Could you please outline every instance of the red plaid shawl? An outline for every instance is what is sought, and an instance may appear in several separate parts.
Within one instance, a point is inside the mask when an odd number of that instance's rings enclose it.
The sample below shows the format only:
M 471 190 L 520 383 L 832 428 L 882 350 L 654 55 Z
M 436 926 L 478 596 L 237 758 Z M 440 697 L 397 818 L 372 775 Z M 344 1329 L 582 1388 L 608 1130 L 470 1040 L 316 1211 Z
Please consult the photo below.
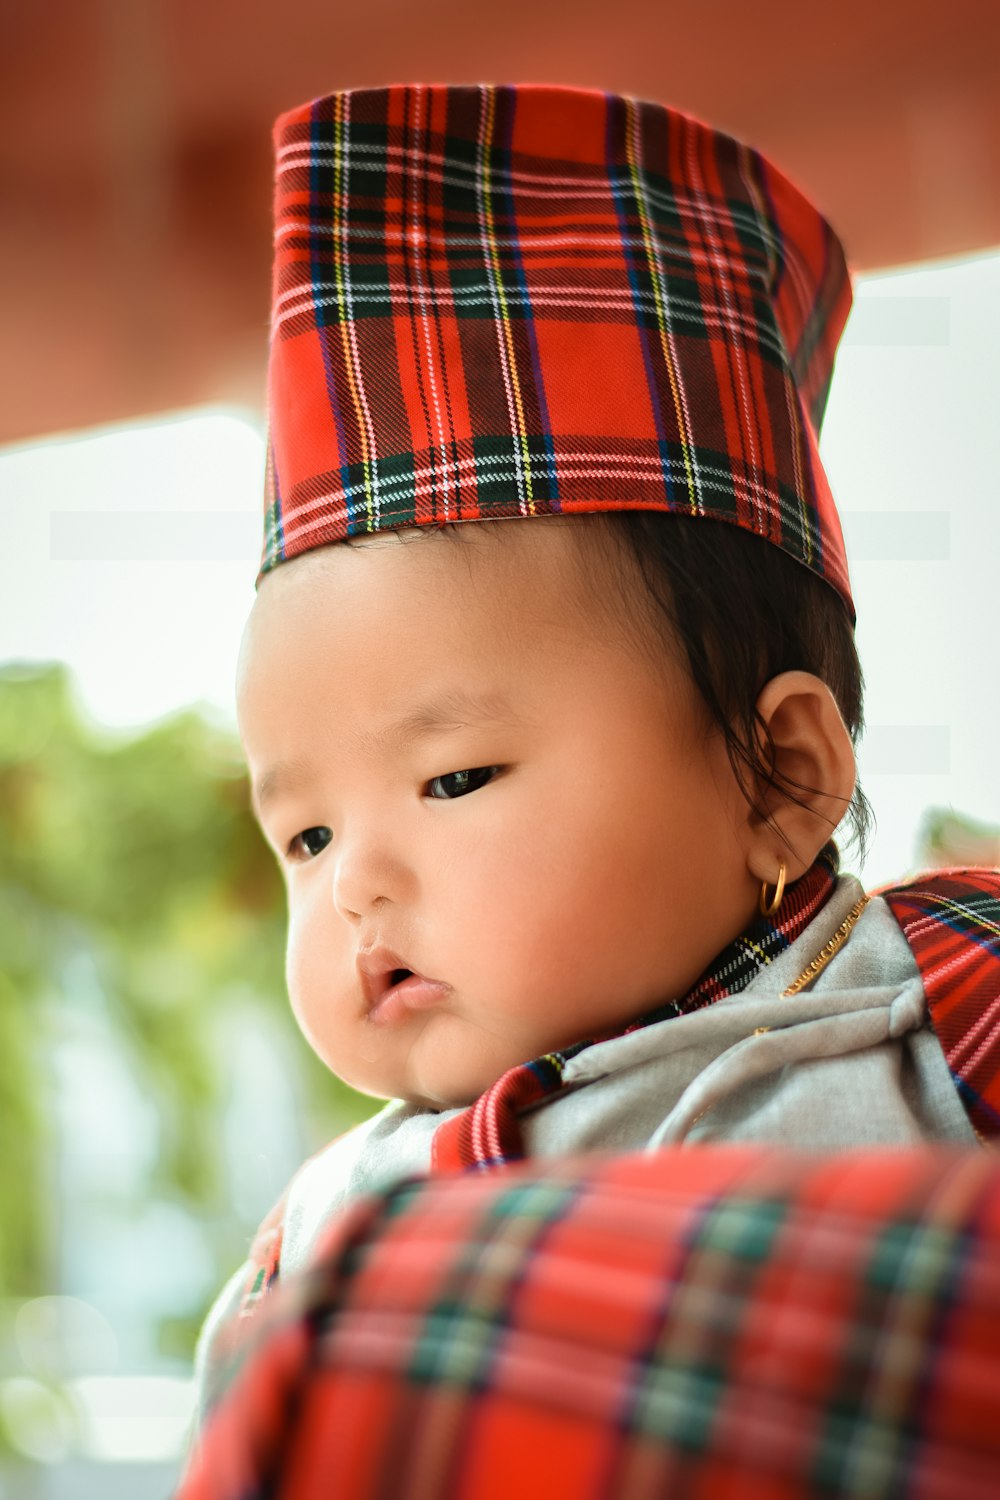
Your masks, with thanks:
M 911 1149 L 805 1158 L 771 1148 L 685 1147 L 654 1154 L 530 1164 L 495 1173 L 425 1179 L 358 1203 L 340 1220 L 312 1269 L 269 1299 L 258 1348 L 211 1419 L 178 1500 L 576 1500 L 682 1496 L 697 1500 L 816 1500 L 822 1496 L 891 1500 L 997 1500 L 1000 1466 L 1000 1164 L 990 1152 Z
M 971 1122 L 982 1138 L 1000 1138 L 1000 869 L 953 868 L 921 874 L 877 893 L 886 900 L 914 953 L 927 997 L 931 1020 Z

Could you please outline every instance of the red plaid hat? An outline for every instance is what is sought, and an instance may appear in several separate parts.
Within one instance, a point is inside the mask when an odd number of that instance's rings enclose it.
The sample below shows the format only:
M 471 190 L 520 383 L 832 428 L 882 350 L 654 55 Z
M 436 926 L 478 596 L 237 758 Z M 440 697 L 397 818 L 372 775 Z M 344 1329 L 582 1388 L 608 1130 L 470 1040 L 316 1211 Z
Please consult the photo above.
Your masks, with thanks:
M 817 209 L 757 151 L 677 110 L 615 94 L 546 85 L 398 85 L 336 92 L 281 115 L 275 127 L 277 167 L 266 532 L 261 574 L 305 551 L 360 533 L 469 520 L 631 509 L 656 510 L 729 521 L 779 546 L 830 582 L 853 612 L 842 532 L 816 445 L 836 347 L 850 308 L 851 290 L 842 245 Z

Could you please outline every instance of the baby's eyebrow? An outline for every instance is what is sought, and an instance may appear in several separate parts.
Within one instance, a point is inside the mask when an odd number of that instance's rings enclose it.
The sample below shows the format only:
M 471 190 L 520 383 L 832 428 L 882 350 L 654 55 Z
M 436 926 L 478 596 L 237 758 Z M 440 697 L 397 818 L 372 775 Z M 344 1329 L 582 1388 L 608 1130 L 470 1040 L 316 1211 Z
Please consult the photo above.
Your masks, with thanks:
M 451 729 L 460 729 L 472 723 L 513 723 L 516 717 L 508 701 L 497 693 L 472 693 L 463 689 L 454 689 L 424 702 L 416 703 L 373 735 L 374 740 L 408 740 Z
M 473 723 L 510 725 L 520 721 L 509 702 L 499 694 L 491 693 L 478 694 L 458 689 L 412 705 L 397 717 L 360 738 L 374 747 L 392 742 L 407 743 L 438 733 L 461 729 Z M 276 798 L 307 784 L 314 774 L 314 767 L 306 760 L 298 757 L 269 766 L 251 792 L 251 802 L 259 819 L 266 806 Z
M 276 797 L 306 783 L 311 775 L 311 768 L 307 762 L 299 757 L 291 760 L 276 763 L 265 771 L 257 784 L 251 786 L 251 803 L 258 819 L 266 805 Z

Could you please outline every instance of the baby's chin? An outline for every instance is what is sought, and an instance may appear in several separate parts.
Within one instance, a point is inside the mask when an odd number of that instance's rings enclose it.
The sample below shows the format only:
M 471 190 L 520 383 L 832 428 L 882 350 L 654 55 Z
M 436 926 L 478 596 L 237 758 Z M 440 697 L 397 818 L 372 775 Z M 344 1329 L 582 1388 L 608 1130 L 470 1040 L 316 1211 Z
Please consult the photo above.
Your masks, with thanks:
M 319 1051 L 320 1057 L 335 1076 L 356 1091 L 378 1101 L 399 1101 L 415 1109 L 439 1113 L 470 1107 L 512 1067 L 524 1059 L 511 1046 L 475 1046 L 479 1039 L 472 1028 L 458 1027 L 458 1034 L 431 1033 L 422 1027 L 412 1047 L 393 1046 L 390 1056 L 379 1056 L 374 1050 L 367 1056 L 353 1056 L 346 1067 L 344 1059 Z M 454 1033 L 455 1028 L 447 1027 L 447 1033 Z
M 398 1099 L 412 1107 L 430 1112 L 441 1113 L 456 1109 L 466 1108 L 474 1104 L 496 1079 L 492 1078 L 481 1087 L 449 1087 L 446 1083 L 438 1090 L 429 1090 L 408 1089 L 390 1096 Z
M 392 1080 L 367 1077 L 353 1077 L 331 1066 L 330 1070 L 343 1083 L 357 1092 L 380 1102 L 401 1102 L 416 1109 L 439 1113 L 471 1106 L 497 1079 L 490 1076 L 485 1083 L 444 1079 L 427 1080 L 421 1088 L 405 1080 L 397 1080 L 399 1086 L 394 1088 Z

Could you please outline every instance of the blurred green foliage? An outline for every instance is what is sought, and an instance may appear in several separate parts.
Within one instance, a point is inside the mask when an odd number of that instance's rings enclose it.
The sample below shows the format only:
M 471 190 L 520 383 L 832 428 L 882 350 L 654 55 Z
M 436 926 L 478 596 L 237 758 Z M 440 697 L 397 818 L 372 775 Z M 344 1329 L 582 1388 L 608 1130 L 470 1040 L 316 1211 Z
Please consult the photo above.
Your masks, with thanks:
M 150 1190 L 205 1216 L 225 1217 L 228 1195 L 218 1148 L 220 1114 L 227 1081 L 210 1026 L 219 996 L 238 996 L 242 1018 L 287 1016 L 283 974 L 284 896 L 278 869 L 248 810 L 248 790 L 237 740 L 195 710 L 187 711 L 138 734 L 114 736 L 89 724 L 74 701 L 71 680 L 62 666 L 0 667 L 0 1118 L 9 1148 L 0 1153 L 0 1286 L 16 1299 L 53 1291 L 58 1267 L 58 1204 L 53 1202 L 52 1124 L 45 1105 L 54 1086 L 50 1052 L 74 1005 L 83 1003 L 64 979 L 73 958 L 85 952 L 99 977 L 102 1004 L 143 1093 L 156 1102 L 161 1142 Z M 303 1071 L 296 1081 L 312 1149 L 376 1107 L 334 1080 L 295 1034 Z

